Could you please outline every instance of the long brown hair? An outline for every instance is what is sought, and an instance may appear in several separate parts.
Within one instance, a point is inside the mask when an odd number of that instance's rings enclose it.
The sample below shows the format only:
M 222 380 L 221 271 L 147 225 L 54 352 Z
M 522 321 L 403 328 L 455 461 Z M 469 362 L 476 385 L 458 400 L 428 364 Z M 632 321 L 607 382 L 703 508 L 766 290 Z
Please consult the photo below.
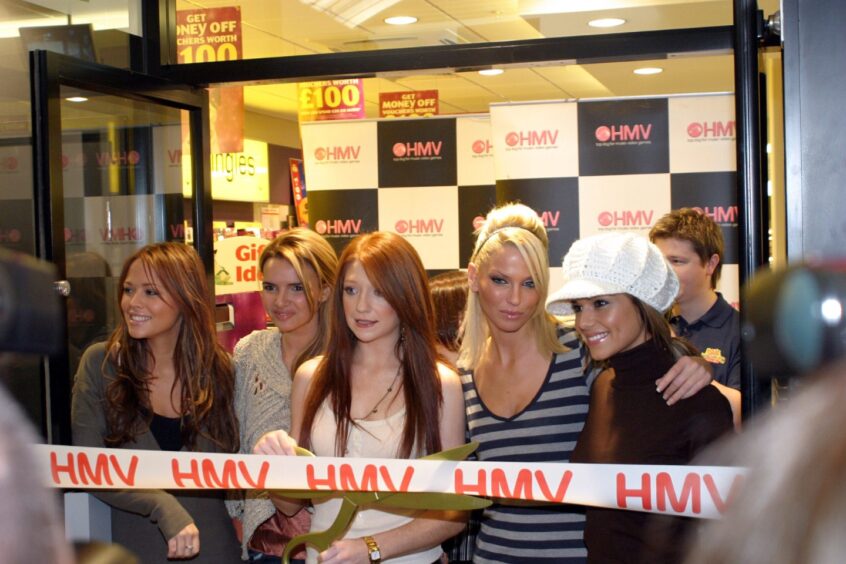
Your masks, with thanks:
M 183 443 L 190 449 L 195 448 L 198 435 L 206 436 L 226 452 L 238 451 L 239 436 L 234 409 L 234 371 L 229 357 L 223 348 L 218 344 L 205 271 L 197 252 L 189 245 L 171 242 L 147 245 L 136 252 L 124 263 L 119 282 L 119 305 L 128 272 L 133 263 L 140 261 L 151 281 L 154 272 L 174 303 L 170 304 L 180 312 L 180 326 L 173 355 L 176 376 L 173 385 L 181 387 L 181 423 Z M 149 396 L 149 378 L 155 367 L 155 360 L 146 339 L 134 339 L 129 334 L 125 318 L 121 314 L 117 327 L 108 341 L 106 363 L 112 367 L 116 375 L 106 388 L 106 416 L 108 431 L 105 442 L 108 447 L 115 447 L 133 441 L 141 431 L 140 422 L 150 423 L 153 415 Z
M 309 229 L 301 228 L 294 228 L 278 236 L 264 248 L 259 259 L 259 268 L 263 271 L 265 264 L 272 258 L 279 258 L 289 261 L 303 285 L 310 312 L 318 316 L 318 330 L 316 336 L 294 361 L 291 370 L 292 375 L 305 360 L 318 355 L 324 350 L 328 328 L 328 299 L 318 303 L 313 296 L 324 288 L 332 286 L 338 263 L 338 259 L 334 249 L 324 238 Z M 309 280 L 304 274 L 305 267 L 310 267 L 316 274 L 320 285 L 318 289 L 311 288 Z
M 399 318 L 402 336 L 397 345 L 396 353 L 402 364 L 403 391 L 406 408 L 403 436 L 398 456 L 409 459 L 416 445 L 429 453 L 441 451 L 439 419 L 442 402 L 442 393 L 436 358 L 434 331 L 432 322 L 434 314 L 425 271 L 417 252 L 404 238 L 390 232 L 376 232 L 357 237 L 351 241 L 340 257 L 340 267 L 333 290 L 329 336 L 326 354 L 317 368 L 306 399 L 300 443 L 308 449 L 311 441 L 311 430 L 318 410 L 325 400 L 330 402 L 337 424 L 335 450 L 339 457 L 345 452 L 351 425 L 356 425 L 350 414 L 352 398 L 351 387 L 351 367 L 356 338 L 347 325 L 343 304 L 345 273 L 353 261 L 359 261 L 371 282 L 394 310 Z
M 466 271 L 455 270 L 445 272 L 432 277 L 429 281 L 430 288 L 435 314 L 436 337 L 439 344 L 449 351 L 458 353 L 460 342 L 458 333 L 466 305 L 469 291 L 468 275 Z

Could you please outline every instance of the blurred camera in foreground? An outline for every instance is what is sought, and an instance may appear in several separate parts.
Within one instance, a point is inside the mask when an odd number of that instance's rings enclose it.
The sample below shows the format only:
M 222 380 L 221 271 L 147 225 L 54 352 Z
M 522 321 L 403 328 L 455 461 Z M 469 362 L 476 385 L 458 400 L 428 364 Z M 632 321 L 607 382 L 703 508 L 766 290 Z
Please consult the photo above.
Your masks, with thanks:
M 758 375 L 765 378 L 797 375 L 813 370 L 843 356 L 846 351 L 846 322 L 843 317 L 846 303 L 846 261 L 794 266 L 780 271 L 760 274 L 753 279 L 745 290 L 741 333 L 746 355 L 752 362 Z

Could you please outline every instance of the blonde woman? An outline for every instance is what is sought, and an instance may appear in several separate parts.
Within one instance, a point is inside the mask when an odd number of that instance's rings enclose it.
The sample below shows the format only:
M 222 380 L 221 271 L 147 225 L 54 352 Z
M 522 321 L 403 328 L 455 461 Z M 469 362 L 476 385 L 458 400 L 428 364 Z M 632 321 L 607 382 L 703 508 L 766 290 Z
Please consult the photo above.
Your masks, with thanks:
M 491 211 L 480 229 L 468 269 L 470 293 L 462 330 L 459 360 L 470 439 L 480 442 L 477 454 L 480 461 L 568 462 L 588 414 L 589 381 L 584 369 L 584 353 L 575 331 L 560 326 L 559 321 L 544 309 L 549 285 L 548 242 L 546 229 L 535 211 L 521 204 L 508 204 Z M 541 559 L 558 562 L 584 562 L 587 556 L 583 538 L 585 519 L 583 509 L 559 504 L 538 505 L 498 503 L 485 510 L 472 559 L 476 562 L 523 562 Z M 694 394 L 712 379 L 703 363 L 684 356 L 655 385 L 669 404 Z
M 291 429 L 291 390 L 295 371 L 305 361 L 323 352 L 327 338 L 329 296 L 338 262 L 334 249 L 318 233 L 302 228 L 294 228 L 278 236 L 263 249 L 259 259 L 259 268 L 262 273 L 261 292 L 262 304 L 275 327 L 251 333 L 239 341 L 233 354 L 236 375 L 235 408 L 240 426 L 241 453 L 249 453 L 262 435 L 275 429 Z M 253 490 L 244 493 L 242 497 L 228 502 L 230 513 L 242 527 L 242 557 L 254 562 L 278 563 L 289 538 L 308 531 L 311 517 L 304 510 L 288 517 L 278 512 L 266 492 Z

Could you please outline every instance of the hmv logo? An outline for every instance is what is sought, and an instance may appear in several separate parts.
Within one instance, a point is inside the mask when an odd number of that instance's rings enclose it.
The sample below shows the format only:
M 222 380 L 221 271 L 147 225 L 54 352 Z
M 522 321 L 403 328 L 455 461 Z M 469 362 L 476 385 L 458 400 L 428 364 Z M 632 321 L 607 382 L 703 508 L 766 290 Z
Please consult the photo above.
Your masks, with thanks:
M 87 164 L 87 156 L 83 153 L 78 153 L 78 154 L 71 156 L 62 153 L 62 168 L 67 169 L 71 165 L 79 166 L 83 166 Z
M 560 217 L 560 209 L 555 211 L 543 211 L 541 214 L 541 219 L 544 225 L 547 229 L 557 227 Z
M 66 243 L 76 243 L 85 242 L 86 238 L 85 234 L 85 230 L 81 228 L 73 229 L 66 227 L 64 229 L 64 239 Z
M 472 143 L 472 152 L 476 155 L 487 155 L 491 154 L 492 150 L 492 145 L 489 140 L 478 139 Z
M 142 229 L 138 227 L 121 227 L 112 229 L 103 228 L 99 229 L 102 242 L 136 242 L 144 240 L 144 234 Z
M 441 234 L 443 230 L 444 219 L 417 219 L 415 220 L 400 220 L 396 222 L 395 227 L 396 232 L 402 235 L 429 234 Z
M 694 207 L 694 209 L 707 216 L 719 224 L 728 223 L 732 224 L 737 222 L 738 210 L 738 206 L 716 206 L 712 207 Z
M 14 228 L 10 229 L 0 229 L 0 243 L 16 243 L 20 242 L 21 238 L 21 231 L 17 229 Z
M 698 139 L 703 138 L 735 138 L 736 121 L 732 120 L 730 121 L 694 122 L 690 123 L 687 127 L 687 133 L 690 138 Z
M 654 210 L 636 210 L 624 210 L 622 211 L 605 211 L 600 213 L 598 217 L 598 223 L 603 227 L 646 227 L 651 225 L 654 214 Z
M 314 154 L 316 161 L 322 161 L 328 160 L 335 161 L 353 161 L 358 160 L 361 148 L 361 146 L 355 146 L 349 145 L 343 147 L 339 146 L 331 147 L 319 147 L 315 149 Z
M 409 142 L 404 143 L 400 142 L 394 144 L 392 148 L 393 155 L 397 158 L 410 158 L 433 157 L 440 157 L 443 144 L 443 141 L 429 141 L 425 142 L 419 141 Z
M 533 147 L 536 146 L 554 146 L 557 142 L 559 130 L 532 130 L 517 132 L 513 131 L 508 133 L 505 138 L 506 145 L 510 147 L 525 146 Z
M 362 219 L 355 220 L 351 219 L 342 220 L 338 219 L 332 220 L 318 220 L 315 224 L 315 230 L 322 235 L 332 235 L 355 234 L 360 233 Z
M 0 172 L 13 172 L 17 170 L 19 166 L 19 162 L 16 156 L 8 156 L 0 159 Z
M 97 152 L 95 155 L 97 163 L 100 167 L 120 165 L 120 166 L 135 165 L 140 162 L 140 153 L 134 149 L 129 151 L 113 152 Z
M 623 124 L 621 125 L 613 125 L 609 126 L 605 125 L 599 126 L 595 131 L 595 136 L 596 140 L 603 143 L 610 142 L 645 141 L 650 139 L 652 128 L 652 124 L 641 124 L 629 125 Z

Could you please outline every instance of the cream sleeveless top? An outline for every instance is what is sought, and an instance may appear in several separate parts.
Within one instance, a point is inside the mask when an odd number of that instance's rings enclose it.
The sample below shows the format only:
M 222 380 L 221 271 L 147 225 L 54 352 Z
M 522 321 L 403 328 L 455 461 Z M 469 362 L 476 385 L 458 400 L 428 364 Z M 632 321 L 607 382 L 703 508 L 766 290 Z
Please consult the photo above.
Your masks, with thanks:
M 396 458 L 401 443 L 405 414 L 405 408 L 385 419 L 356 421 L 360 425 L 351 427 L 345 456 L 352 458 Z M 413 520 L 419 511 L 388 508 L 358 510 L 343 538 L 359 538 L 397 528 Z M 319 409 L 312 428 L 311 439 L 312 451 L 318 456 L 335 456 L 336 420 L 328 404 L 324 402 Z M 315 502 L 311 526 L 311 532 L 327 530 L 337 516 L 341 503 L 341 498 L 334 497 Z M 440 544 L 429 549 L 381 561 L 386 564 L 431 563 L 438 559 L 442 552 Z M 307 562 L 316 564 L 318 552 L 312 548 L 308 548 Z

